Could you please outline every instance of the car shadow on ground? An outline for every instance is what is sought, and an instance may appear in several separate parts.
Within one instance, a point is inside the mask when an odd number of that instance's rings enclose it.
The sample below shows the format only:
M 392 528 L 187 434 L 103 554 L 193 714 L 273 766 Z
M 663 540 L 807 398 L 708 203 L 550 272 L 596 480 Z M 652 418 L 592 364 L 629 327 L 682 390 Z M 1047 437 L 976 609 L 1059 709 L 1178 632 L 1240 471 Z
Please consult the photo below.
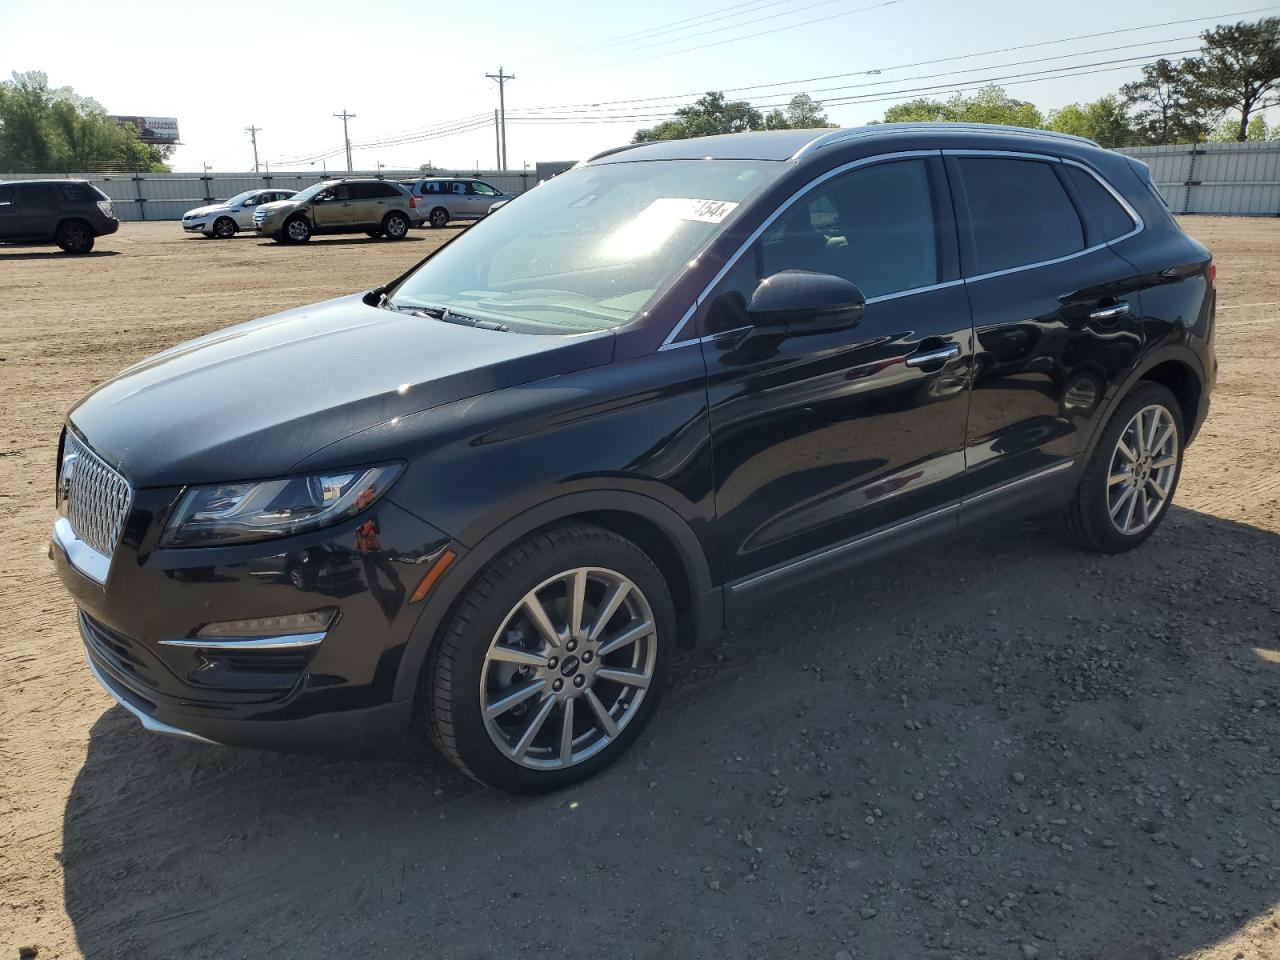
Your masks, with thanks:
M 345 957 L 377 945 L 390 956 L 775 957 L 1085 957 L 1132 960 L 1175 956 L 1212 945 L 1271 912 L 1280 896 L 1280 766 L 1271 748 L 1280 733 L 1275 691 L 1280 675 L 1280 537 L 1254 527 L 1175 508 L 1155 538 L 1127 556 L 1103 557 L 1068 548 L 1038 522 L 940 544 L 822 585 L 768 617 L 678 657 L 661 711 L 631 753 L 595 780 L 550 797 L 513 799 L 474 785 L 416 738 L 366 760 L 339 760 L 200 746 L 147 735 L 118 707 L 97 720 L 66 808 L 62 855 L 66 908 L 86 957 Z
M 70 261 L 107 257 L 118 255 L 119 251 L 111 250 L 95 250 L 81 254 L 71 254 L 58 250 L 48 250 L 34 251 L 24 248 L 16 248 L 0 246 L 0 262 L 26 260 L 63 259 Z
M 328 236 L 318 235 L 302 243 L 283 243 L 273 240 L 260 241 L 259 246 L 271 248 L 281 247 L 290 248 L 305 246 L 326 246 L 360 244 L 381 244 L 413 242 L 422 242 L 426 237 L 408 235 L 397 241 L 389 241 L 385 237 L 349 236 Z

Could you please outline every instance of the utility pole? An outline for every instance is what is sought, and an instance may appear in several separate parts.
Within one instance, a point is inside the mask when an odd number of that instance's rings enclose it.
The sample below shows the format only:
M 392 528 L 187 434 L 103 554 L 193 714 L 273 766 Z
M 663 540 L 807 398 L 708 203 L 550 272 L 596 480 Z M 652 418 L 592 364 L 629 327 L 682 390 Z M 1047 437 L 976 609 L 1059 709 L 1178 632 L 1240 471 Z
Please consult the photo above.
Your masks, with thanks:
M 499 119 L 499 112 L 496 108 L 494 111 L 495 145 L 497 169 L 502 170 L 502 154 Z
M 261 131 L 262 128 L 252 125 L 243 129 L 250 134 L 251 140 L 253 147 L 255 173 L 259 173 L 259 164 L 258 153 L 256 143 L 256 133 Z
M 498 83 L 499 89 L 500 143 L 501 147 L 499 161 L 499 169 L 506 170 L 507 156 L 505 130 L 505 109 L 504 92 L 505 82 L 515 79 L 515 75 L 505 74 L 501 65 L 497 74 L 486 74 L 486 76 Z
M 337 113 L 333 114 L 334 117 L 342 119 L 344 128 L 344 138 L 347 168 L 348 173 L 352 172 L 352 160 L 351 147 L 348 132 L 348 120 L 356 117 L 356 115 L 348 113 L 344 108 L 342 113 Z

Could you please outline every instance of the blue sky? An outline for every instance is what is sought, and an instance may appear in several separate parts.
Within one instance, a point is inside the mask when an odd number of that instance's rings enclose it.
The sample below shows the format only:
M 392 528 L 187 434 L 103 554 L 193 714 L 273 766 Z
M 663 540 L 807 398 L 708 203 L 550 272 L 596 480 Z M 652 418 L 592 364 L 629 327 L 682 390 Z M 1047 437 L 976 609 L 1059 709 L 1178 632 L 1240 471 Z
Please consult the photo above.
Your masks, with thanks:
M 862 98 L 828 105 L 830 118 L 844 126 L 877 119 L 910 88 L 930 87 L 933 97 L 1009 74 L 1049 71 L 1048 79 L 1012 78 L 1002 82 L 1011 94 L 1047 109 L 1109 93 L 1138 75 L 1142 60 L 1195 48 L 1197 34 L 1215 23 L 1280 14 L 1280 7 L 1242 0 L 1078 1 L 1070 5 L 931 0 L 713 0 L 705 2 L 574 3 L 563 0 L 437 5 L 398 0 L 182 3 L 123 0 L 108 6 L 76 0 L 0 0 L 0 71 L 42 69 L 55 86 L 70 85 L 117 113 L 178 117 L 183 143 L 172 161 L 177 169 L 244 170 L 253 165 L 246 125 L 259 125 L 259 154 L 280 169 L 341 169 L 342 127 L 332 113 L 350 110 L 356 167 L 494 166 L 497 85 L 484 76 L 501 66 L 517 77 L 507 85 L 508 153 L 513 168 L 540 160 L 572 159 L 629 140 L 635 129 L 706 89 L 746 88 L 730 95 L 772 105 L 803 89 L 820 99 Z M 910 64 L 1162 22 L 1207 17 L 1211 19 L 916 66 Z M 1051 72 L 1083 63 L 1100 72 L 1055 79 Z

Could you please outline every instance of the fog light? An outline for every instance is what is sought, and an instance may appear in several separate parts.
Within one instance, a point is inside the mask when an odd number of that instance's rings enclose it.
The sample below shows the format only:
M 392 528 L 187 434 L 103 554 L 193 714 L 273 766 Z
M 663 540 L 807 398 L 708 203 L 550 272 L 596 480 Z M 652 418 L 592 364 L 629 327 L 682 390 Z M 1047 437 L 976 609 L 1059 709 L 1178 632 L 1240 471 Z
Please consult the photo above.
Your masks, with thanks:
M 325 608 L 312 612 L 270 617 L 218 622 L 205 625 L 197 632 L 196 637 L 206 639 L 276 637 L 286 635 L 323 633 L 328 629 L 337 612 L 335 608 Z

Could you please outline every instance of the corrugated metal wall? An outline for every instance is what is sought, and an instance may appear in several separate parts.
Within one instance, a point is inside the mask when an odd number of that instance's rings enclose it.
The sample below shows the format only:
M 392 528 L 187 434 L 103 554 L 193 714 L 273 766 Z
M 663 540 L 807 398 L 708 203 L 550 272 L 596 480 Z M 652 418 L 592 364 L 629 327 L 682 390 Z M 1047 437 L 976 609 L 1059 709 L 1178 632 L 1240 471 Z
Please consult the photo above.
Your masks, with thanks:
M 1280 216 L 1280 141 L 1260 142 L 1157 146 L 1124 148 L 1120 151 L 1149 164 L 1154 181 L 1174 213 Z
M 0 174 L 0 180 L 65 179 L 85 180 L 95 185 L 112 199 L 115 215 L 123 221 L 158 220 L 180 220 L 186 211 L 218 199 L 225 199 L 247 190 L 270 187 L 299 189 L 327 178 L 342 176 L 378 177 L 389 179 L 409 179 L 423 176 L 418 170 L 357 171 L 350 174 L 305 172 L 227 173 L 111 174 Z M 435 171 L 432 176 L 477 177 L 508 193 L 520 194 L 538 182 L 535 171 L 521 172 L 473 171 Z

